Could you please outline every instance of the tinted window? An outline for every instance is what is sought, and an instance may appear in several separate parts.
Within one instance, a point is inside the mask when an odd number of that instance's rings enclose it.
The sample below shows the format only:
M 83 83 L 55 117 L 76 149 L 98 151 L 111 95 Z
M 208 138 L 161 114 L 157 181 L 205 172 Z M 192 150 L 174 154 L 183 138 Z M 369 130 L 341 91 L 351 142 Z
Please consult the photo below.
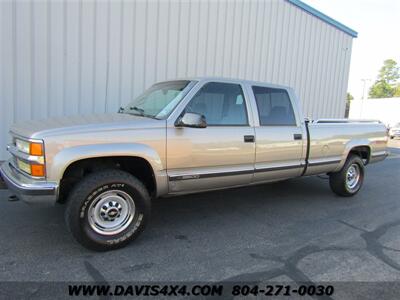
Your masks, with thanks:
M 260 121 L 260 125 L 296 125 L 293 109 L 291 104 L 289 96 L 286 90 L 282 89 L 269 88 L 265 87 L 253 86 L 253 91 L 255 96 L 258 109 L 259 117 Z
M 243 93 L 240 85 L 236 84 L 222 83 L 212 82 L 214 83 L 208 83 L 202 87 L 190 102 L 186 108 L 186 112 L 192 112 L 201 114 L 205 116 L 208 125 L 248 125 L 247 114 Z

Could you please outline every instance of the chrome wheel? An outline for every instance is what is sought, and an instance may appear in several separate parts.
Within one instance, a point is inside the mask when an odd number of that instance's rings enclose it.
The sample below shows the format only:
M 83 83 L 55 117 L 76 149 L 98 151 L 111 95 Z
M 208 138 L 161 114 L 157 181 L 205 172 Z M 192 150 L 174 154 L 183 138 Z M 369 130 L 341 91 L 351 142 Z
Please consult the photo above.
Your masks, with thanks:
M 114 235 L 119 233 L 126 229 L 131 224 L 135 214 L 135 204 L 131 196 L 125 192 L 118 190 L 110 190 L 98 195 L 90 205 L 88 211 L 88 220 L 91 228 L 96 232 L 103 235 Z
M 354 163 L 348 169 L 346 175 L 346 185 L 349 190 L 354 190 L 357 186 L 360 180 L 361 172 L 360 173 L 360 168 L 358 164 Z

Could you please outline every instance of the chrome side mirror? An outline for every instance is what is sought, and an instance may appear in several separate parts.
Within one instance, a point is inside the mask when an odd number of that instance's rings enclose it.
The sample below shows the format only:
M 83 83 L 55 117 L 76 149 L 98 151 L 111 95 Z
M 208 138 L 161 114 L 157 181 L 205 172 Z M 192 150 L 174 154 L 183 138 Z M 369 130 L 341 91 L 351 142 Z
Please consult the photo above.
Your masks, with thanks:
M 204 116 L 205 115 L 197 114 L 199 113 L 186 112 L 183 116 L 178 118 L 174 125 L 177 127 L 181 127 L 200 128 L 206 128 L 207 126 L 206 120 Z

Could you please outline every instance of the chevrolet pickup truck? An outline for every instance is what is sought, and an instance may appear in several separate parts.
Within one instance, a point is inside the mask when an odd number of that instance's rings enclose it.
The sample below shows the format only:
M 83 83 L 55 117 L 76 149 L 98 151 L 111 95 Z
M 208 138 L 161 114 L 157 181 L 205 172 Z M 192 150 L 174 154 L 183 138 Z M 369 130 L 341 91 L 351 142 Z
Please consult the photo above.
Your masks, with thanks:
M 353 196 L 360 190 L 364 179 L 364 169 L 367 164 L 383 160 L 387 155 L 388 130 L 382 123 L 373 121 L 353 121 L 337 119 L 308 121 L 304 119 L 295 94 L 291 88 L 258 82 L 207 77 L 163 82 L 155 84 L 117 113 L 59 118 L 15 124 L 11 129 L 12 141 L 8 147 L 11 158 L 2 164 L 0 170 L 2 178 L 16 197 L 31 203 L 66 204 L 65 217 L 67 225 L 76 240 L 88 248 L 101 251 L 122 247 L 137 237 L 143 230 L 150 217 L 151 199 L 161 197 L 265 183 L 303 176 L 327 174 L 333 192 L 341 196 Z

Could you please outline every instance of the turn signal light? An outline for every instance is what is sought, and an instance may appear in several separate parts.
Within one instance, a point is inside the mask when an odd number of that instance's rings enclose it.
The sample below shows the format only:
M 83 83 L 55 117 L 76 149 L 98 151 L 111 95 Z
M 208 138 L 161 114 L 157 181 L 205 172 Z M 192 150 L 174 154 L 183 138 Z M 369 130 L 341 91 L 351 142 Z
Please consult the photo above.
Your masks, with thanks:
M 43 148 L 43 144 L 39 143 L 30 143 L 30 155 L 39 156 L 43 156 L 44 154 Z
M 43 165 L 31 165 L 31 175 L 37 177 L 44 177 L 45 175 L 45 166 Z

